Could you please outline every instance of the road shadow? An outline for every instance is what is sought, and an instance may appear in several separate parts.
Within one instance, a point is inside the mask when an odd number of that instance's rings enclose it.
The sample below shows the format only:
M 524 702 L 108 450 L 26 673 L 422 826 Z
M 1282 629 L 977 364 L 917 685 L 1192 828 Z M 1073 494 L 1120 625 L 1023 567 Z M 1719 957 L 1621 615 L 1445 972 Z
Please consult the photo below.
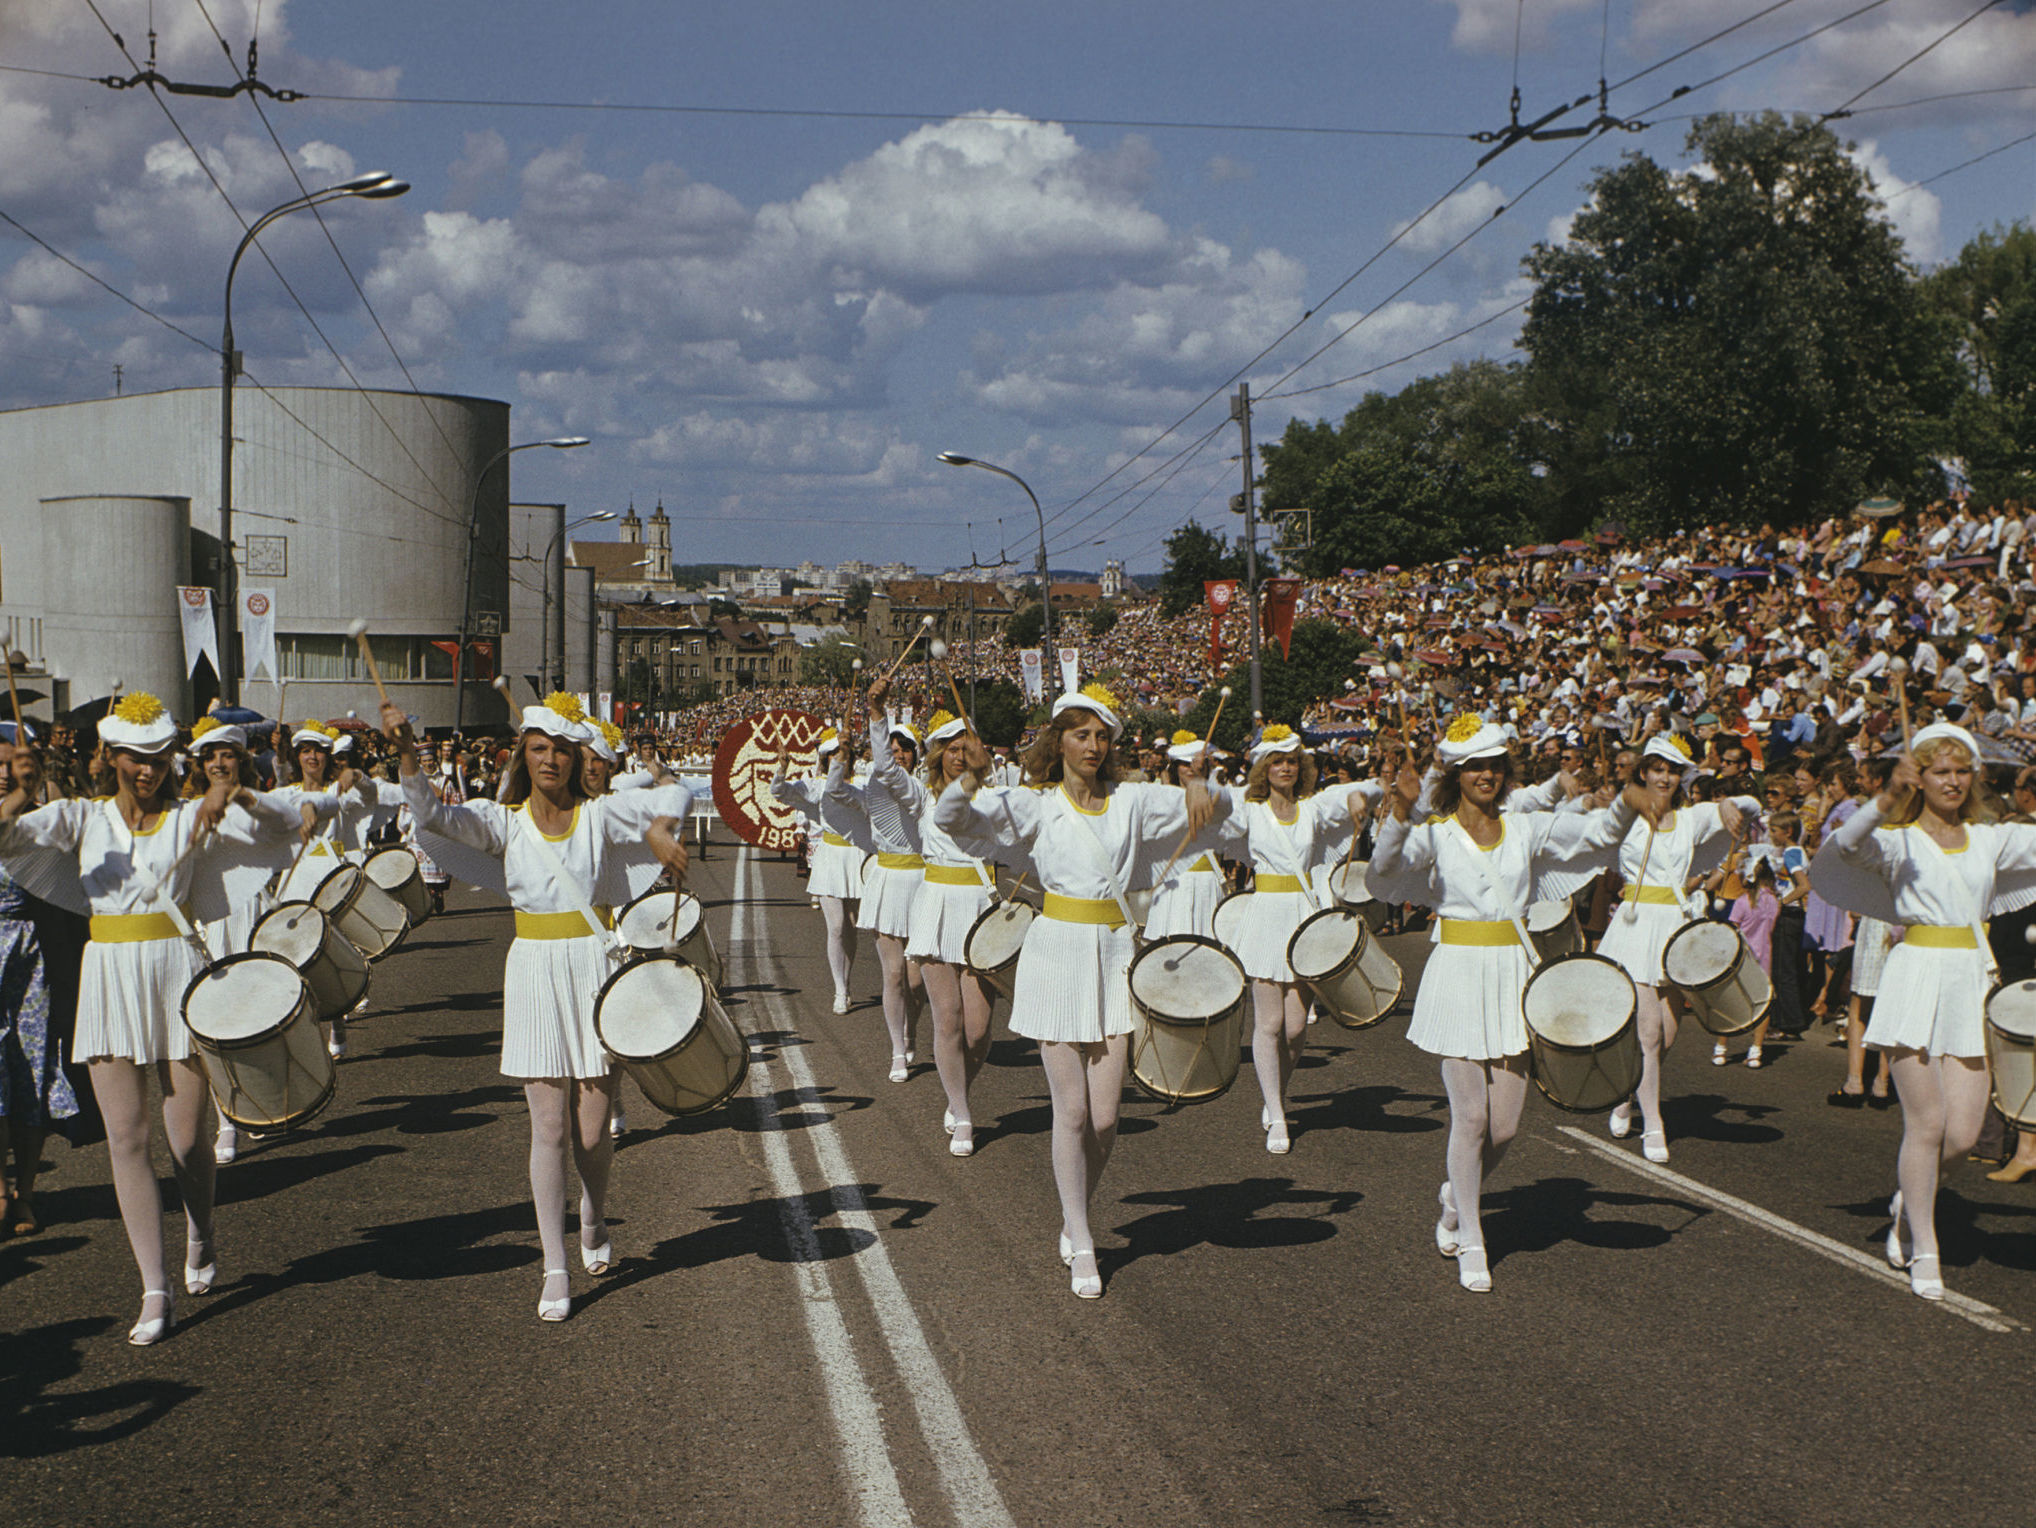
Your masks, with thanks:
M 493 1011 L 501 1009 L 503 996 L 501 989 L 454 992 L 436 1000 L 396 1007 L 378 1007 L 373 1010 L 374 1017 L 397 1017 L 421 1013 L 447 1013 Z
M 1297 1137 L 1309 1131 L 1335 1129 L 1394 1134 L 1425 1134 L 1447 1129 L 1446 1120 L 1439 1116 L 1447 1101 L 1443 1095 L 1411 1092 L 1389 1084 L 1310 1094 L 1290 1093 L 1288 1103 L 1289 1133 Z M 1419 1114 L 1393 1109 L 1394 1104 L 1419 1109 Z
M 441 1093 L 377 1095 L 356 1100 L 354 1108 L 321 1120 L 314 1137 L 342 1138 L 388 1129 L 411 1136 L 450 1133 L 487 1126 L 501 1117 L 492 1109 L 522 1103 L 522 1088 L 507 1080 L 467 1089 Z
M 1542 1252 L 1565 1242 L 1611 1250 L 1642 1250 L 1663 1245 L 1711 1211 L 1700 1203 L 1673 1197 L 1605 1190 L 1579 1178 L 1554 1177 L 1483 1195 L 1482 1225 L 1493 1268 L 1512 1254 Z M 1601 1209 L 1651 1207 L 1682 1212 L 1688 1217 L 1681 1227 L 1664 1227 L 1645 1220 L 1594 1216 Z
M 39 1191 L 37 1197 L 38 1210 L 44 1215 L 44 1230 L 32 1237 L 16 1237 L 0 1244 L 0 1287 L 44 1269 L 51 1260 L 90 1245 L 90 1238 L 82 1235 L 63 1235 L 60 1227 L 53 1227 L 43 1206 L 45 1193 Z
M 51 1394 L 53 1388 L 84 1372 L 83 1344 L 90 1339 L 105 1366 L 104 1346 L 113 1341 L 117 1317 L 76 1318 L 0 1336 L 0 1457 L 39 1458 L 117 1441 L 138 1433 L 203 1392 L 197 1385 L 161 1378 L 126 1379 L 82 1390 Z
M 473 1060 L 499 1054 L 501 1043 L 500 1030 L 491 1028 L 462 1033 L 450 1033 L 377 1049 L 348 1058 L 349 1062 L 387 1062 L 419 1057 L 448 1060 Z
M 685 1138 L 730 1129 L 755 1135 L 803 1130 L 831 1122 L 842 1115 L 872 1107 L 873 1097 L 839 1093 L 830 1085 L 802 1089 L 787 1086 L 765 1096 L 740 1095 L 711 1110 L 683 1116 L 667 1116 L 644 1100 L 655 1125 L 629 1128 L 617 1150 L 670 1137 Z
M 998 1135 L 1025 1136 L 1051 1133 L 1052 1115 L 1050 1101 L 1043 1100 L 1035 1106 L 1008 1111 L 993 1120 L 976 1122 L 978 1149 L 984 1141 Z M 1177 1107 L 1163 1104 L 1128 1090 L 1120 1106 L 1118 1133 L 1119 1139 L 1140 1135 L 1159 1128 L 1158 1117 Z
M 1670 1137 L 1677 1140 L 1696 1139 L 1735 1144 L 1770 1144 L 1784 1140 L 1784 1132 L 1776 1126 L 1758 1122 L 1782 1111 L 1776 1106 L 1749 1102 L 1712 1093 L 1671 1096 L 1663 1100 L 1664 1122 Z
M 768 1063 L 779 1058 L 777 1053 L 790 1046 L 807 1046 L 815 1043 L 795 1030 L 780 1029 L 749 1032 L 747 1036 L 752 1049 L 753 1061 Z
M 1941 1259 L 1945 1267 L 1968 1268 L 1983 1263 L 2025 1272 L 2036 1271 L 2036 1205 L 2018 1205 L 1968 1198 L 1949 1185 L 1940 1189 L 1934 1211 Z M 1885 1236 L 1891 1223 L 1888 1198 L 1877 1194 L 1870 1199 L 1828 1206 L 1867 1225 L 1860 1246 L 1877 1258 L 1885 1256 Z M 2019 1223 L 2002 1229 L 2002 1220 Z
M 1098 1261 L 1105 1270 L 1120 1269 L 1144 1257 L 1169 1254 L 1204 1245 L 1243 1250 L 1259 1250 L 1319 1243 L 1339 1234 L 1330 1217 L 1345 1215 L 1366 1197 L 1358 1191 L 1332 1192 L 1297 1188 L 1292 1178 L 1251 1178 L 1238 1181 L 1128 1195 L 1121 1202 L 1127 1205 L 1147 1204 L 1164 1207 L 1114 1228 L 1128 1243 L 1124 1248 L 1101 1250 Z M 1307 1213 L 1284 1213 L 1303 1208 Z

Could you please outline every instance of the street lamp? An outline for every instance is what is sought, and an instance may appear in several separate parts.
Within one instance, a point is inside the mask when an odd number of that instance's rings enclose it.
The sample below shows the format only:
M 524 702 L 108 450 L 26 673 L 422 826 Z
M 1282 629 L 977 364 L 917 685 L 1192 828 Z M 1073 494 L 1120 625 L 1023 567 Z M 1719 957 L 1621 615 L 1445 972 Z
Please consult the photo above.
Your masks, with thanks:
M 271 209 L 250 225 L 234 251 L 226 276 L 223 307 L 221 426 L 219 607 L 221 694 L 225 704 L 239 703 L 238 612 L 232 517 L 233 385 L 241 370 L 239 354 L 235 348 L 231 309 L 233 279 L 243 255 L 263 229 L 287 213 L 347 198 L 378 200 L 402 196 L 411 186 L 386 172 L 371 172 L 301 196 Z
M 463 589 L 462 608 L 455 661 L 455 731 L 462 730 L 464 717 L 465 662 L 472 609 L 472 574 L 475 544 L 478 540 L 480 495 L 488 473 L 515 452 L 537 448 L 572 449 L 589 445 L 589 438 L 575 436 L 554 438 L 510 445 L 495 453 L 476 475 L 468 529 L 468 537 L 462 585 Z
M 1019 485 L 1033 505 L 1039 524 L 1037 567 L 1040 583 L 1043 614 L 1042 638 L 1043 642 L 1042 671 L 1046 670 L 1053 651 L 1053 613 L 1051 603 L 1051 588 L 1044 531 L 1043 512 L 1036 496 L 1025 481 L 1017 474 L 1000 466 L 952 452 L 941 452 L 937 459 L 945 464 L 977 467 L 1008 478 Z
M 567 531 L 588 523 L 612 521 L 618 517 L 612 511 L 600 511 L 569 522 L 562 522 L 548 542 L 540 566 L 542 604 L 541 667 L 544 691 L 549 692 L 553 687 L 553 652 L 550 627 L 550 614 L 552 594 L 551 557 Z M 563 649 L 565 594 L 563 586 L 564 570 L 562 561 L 558 574 L 559 584 L 558 604 L 561 611 L 560 636 Z

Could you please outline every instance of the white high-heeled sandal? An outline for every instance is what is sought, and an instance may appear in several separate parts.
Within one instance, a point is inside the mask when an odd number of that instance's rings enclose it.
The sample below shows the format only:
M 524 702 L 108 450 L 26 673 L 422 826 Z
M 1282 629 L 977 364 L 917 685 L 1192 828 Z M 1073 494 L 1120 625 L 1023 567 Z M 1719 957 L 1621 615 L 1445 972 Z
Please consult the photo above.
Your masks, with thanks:
M 237 1156 L 237 1130 L 232 1124 L 222 1124 L 215 1138 L 213 1152 L 215 1165 L 228 1165 L 235 1161 Z
M 1940 1256 L 1932 1254 L 1917 1254 L 1911 1258 L 1909 1270 L 1912 1293 L 1925 1300 L 1942 1301 L 1945 1297 L 1946 1291 L 1941 1276 Z
M 187 1255 L 184 1270 L 184 1286 L 187 1293 L 193 1296 L 202 1296 L 210 1293 L 217 1280 L 218 1272 L 216 1253 L 202 1268 L 191 1263 L 187 1242 Z
M 1611 1110 L 1608 1126 L 1610 1135 L 1615 1139 L 1625 1139 L 1631 1134 L 1636 1113 L 1630 1101 L 1622 1101 Z
M 1885 1243 L 1885 1254 L 1890 1266 L 1898 1271 L 1909 1267 L 1910 1259 L 1903 1250 L 1901 1234 L 1904 1204 L 1901 1191 L 1897 1190 L 1890 1202 L 1889 1211 L 1892 1221 Z
M 1643 1155 L 1647 1161 L 1658 1164 L 1665 1164 L 1670 1160 L 1665 1131 L 1644 1131 L 1642 1137 L 1642 1147 Z
M 891 1083 L 903 1083 L 909 1079 L 910 1054 L 893 1053 L 888 1079 Z
M 1483 1293 L 1492 1291 L 1492 1282 L 1488 1269 L 1486 1249 L 1481 1247 L 1460 1247 L 1457 1256 L 1460 1284 L 1467 1291 Z
M 591 1276 L 603 1276 L 611 1270 L 615 1262 L 612 1244 L 612 1236 L 605 1234 L 599 1246 L 588 1248 L 582 1239 L 579 1243 L 583 1266 Z
M 1083 1256 L 1088 1256 L 1094 1263 L 1095 1255 L 1093 1248 L 1076 1250 L 1070 1260 L 1071 1290 L 1078 1298 L 1089 1300 L 1100 1298 L 1105 1290 L 1099 1271 L 1086 1275 L 1073 1271 L 1074 1262 Z
M 1288 1154 L 1291 1149 L 1291 1139 L 1286 1121 L 1282 1118 L 1275 1121 L 1268 1127 L 1265 1144 L 1269 1154 L 1280 1155 Z
M 1058 1255 L 1063 1265 L 1071 1265 L 1075 1254 L 1071 1240 L 1064 1230 L 1059 1234 L 1058 1243 Z
M 162 1316 L 150 1319 L 139 1319 L 126 1336 L 129 1344 L 139 1346 L 152 1345 L 161 1340 L 174 1325 L 174 1297 L 168 1290 L 145 1290 L 143 1298 L 144 1307 L 150 1298 L 160 1298 L 164 1303 Z
M 958 1158 L 966 1158 L 972 1156 L 974 1148 L 972 1121 L 958 1121 L 950 1132 L 949 1149 L 951 1155 Z
M 541 1296 L 538 1306 L 538 1319 L 545 1322 L 562 1322 L 568 1318 L 571 1308 L 569 1272 L 566 1268 L 544 1270 L 544 1279 L 547 1287 L 552 1276 L 568 1280 L 567 1292 L 564 1296 L 554 1299 Z
M 1457 1214 L 1451 1186 L 1445 1181 L 1438 1191 L 1438 1202 L 1442 1210 L 1435 1227 L 1435 1238 L 1438 1251 L 1444 1257 L 1456 1257 L 1460 1249 L 1459 1228 L 1448 1225 L 1448 1220 Z

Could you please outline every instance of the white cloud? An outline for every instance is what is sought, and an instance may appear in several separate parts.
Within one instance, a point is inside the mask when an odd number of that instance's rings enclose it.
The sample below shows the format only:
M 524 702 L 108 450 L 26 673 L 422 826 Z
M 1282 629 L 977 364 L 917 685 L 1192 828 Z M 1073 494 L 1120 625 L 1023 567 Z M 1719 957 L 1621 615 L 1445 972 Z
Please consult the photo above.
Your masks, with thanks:
M 1533 0 L 1522 9 L 1516 0 L 1434 0 L 1454 7 L 1457 15 L 1451 34 L 1451 44 L 1464 50 L 1483 52 L 1509 52 L 1513 49 L 1517 26 L 1523 48 L 1539 48 L 1547 41 L 1553 19 L 1564 12 L 1598 8 L 1601 0 Z
M 1890 219 L 1905 244 L 1911 260 L 1922 266 L 1934 265 L 1942 256 L 1940 224 L 1942 205 L 1937 195 L 1927 189 L 1918 189 L 1895 173 L 1877 142 L 1869 140 L 1857 146 L 1851 157 L 1866 172 Z
M 1449 247 L 1489 219 L 1506 201 L 1506 192 L 1490 182 L 1478 180 L 1448 198 L 1401 239 L 1398 248 L 1414 254 L 1433 255 Z M 1394 227 L 1395 236 L 1407 231 L 1409 225 L 1403 221 Z

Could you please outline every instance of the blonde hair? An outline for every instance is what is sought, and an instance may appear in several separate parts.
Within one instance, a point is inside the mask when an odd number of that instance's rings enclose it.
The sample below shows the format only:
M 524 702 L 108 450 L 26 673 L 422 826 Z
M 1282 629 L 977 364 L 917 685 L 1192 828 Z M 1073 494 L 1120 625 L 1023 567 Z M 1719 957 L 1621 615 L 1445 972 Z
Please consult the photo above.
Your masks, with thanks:
M 514 806 L 524 803 L 533 792 L 526 759 L 528 731 L 518 741 L 504 774 L 497 800 L 503 804 Z M 573 762 L 567 781 L 568 794 L 577 801 L 589 798 L 582 771 L 584 752 L 581 744 L 552 737 L 553 746 L 572 750 Z
M 1913 754 L 1919 771 L 1926 770 L 1950 749 L 1965 759 L 1972 770 L 1972 781 L 1955 819 L 1962 824 L 1977 821 L 1990 821 L 1999 815 L 1985 785 L 1983 768 L 1967 748 L 1954 737 L 1940 736 L 1929 739 L 1915 749 Z M 1923 793 L 1920 789 L 1913 793 L 1908 803 L 1888 822 L 1888 826 L 1907 826 L 1920 820 L 1924 802 Z
M 1102 720 L 1096 713 L 1082 707 L 1068 707 L 1041 728 L 1021 759 L 1026 782 L 1035 785 L 1056 784 L 1062 780 L 1065 772 L 1061 740 L 1070 729 L 1087 721 Z M 1096 776 L 1099 784 L 1114 784 L 1117 778 L 1118 751 L 1113 737 Z
M 1269 770 L 1274 762 L 1290 755 L 1282 753 L 1268 753 L 1260 757 L 1249 769 L 1245 791 L 1245 800 L 1253 802 L 1267 801 L 1270 795 Z M 1294 794 L 1297 800 L 1311 796 L 1315 791 L 1320 772 L 1311 752 L 1295 749 L 1294 754 L 1300 762 L 1300 772 L 1297 778 Z

